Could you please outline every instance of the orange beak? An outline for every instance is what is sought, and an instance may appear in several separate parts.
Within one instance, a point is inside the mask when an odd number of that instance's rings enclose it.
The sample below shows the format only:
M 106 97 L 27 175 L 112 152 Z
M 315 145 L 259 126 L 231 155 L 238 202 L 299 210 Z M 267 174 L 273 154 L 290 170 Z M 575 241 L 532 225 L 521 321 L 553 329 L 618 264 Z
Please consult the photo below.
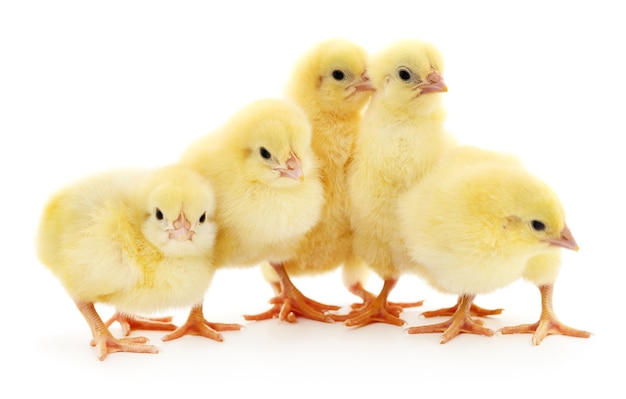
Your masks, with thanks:
M 194 233 L 191 229 L 191 224 L 186 218 L 182 211 L 179 218 L 173 222 L 173 229 L 168 229 L 169 237 L 171 239 L 175 239 L 179 241 L 186 241 L 191 239 Z
M 420 91 L 419 95 L 431 93 L 443 92 L 447 92 L 448 90 L 443 78 L 438 72 L 432 71 L 427 77 L 426 81 L 421 83 L 417 85 L 415 89 Z
M 276 168 L 280 173 L 281 177 L 287 177 L 292 178 L 296 180 L 303 181 L 304 177 L 302 170 L 301 162 L 299 158 L 291 151 L 290 157 L 286 162 L 286 168 Z
M 545 240 L 552 246 L 557 246 L 576 251 L 578 251 L 579 247 L 567 225 L 566 224 L 560 234 L 560 238 L 553 238 Z

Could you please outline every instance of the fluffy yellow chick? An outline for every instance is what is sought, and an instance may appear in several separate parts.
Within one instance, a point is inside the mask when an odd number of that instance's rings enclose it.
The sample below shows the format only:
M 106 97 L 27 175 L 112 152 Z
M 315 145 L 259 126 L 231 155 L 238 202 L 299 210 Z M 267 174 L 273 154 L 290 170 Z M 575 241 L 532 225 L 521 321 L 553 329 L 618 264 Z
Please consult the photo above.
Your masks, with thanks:
M 495 333 L 472 318 L 469 309 L 476 295 L 490 292 L 503 287 L 524 276 L 548 283 L 557 277 L 551 261 L 556 248 L 579 249 L 565 221 L 565 213 L 557 195 L 547 184 L 527 171 L 516 157 L 468 146 L 462 146 L 450 152 L 426 177 L 398 199 L 399 229 L 413 263 L 405 269 L 416 272 L 435 288 L 445 293 L 457 294 L 460 298 L 457 310 L 447 322 L 408 328 L 409 333 L 443 332 L 441 343 L 445 343 L 461 333 L 472 333 L 490 336 Z M 546 268 L 537 261 L 547 257 L 549 261 Z
M 37 250 L 39 259 L 60 281 L 88 323 L 93 336 L 92 346 L 98 345 L 100 361 L 110 353 L 125 352 L 158 353 L 158 347 L 146 344 L 146 337 L 114 338 L 94 308 L 95 303 L 112 304 L 121 314 L 132 314 L 161 311 L 173 308 L 190 307 L 202 301 L 214 272 L 210 262 L 217 229 L 213 220 L 216 203 L 211 185 L 202 177 L 190 169 L 172 165 L 155 171 L 137 170 L 116 170 L 87 177 L 68 185 L 52 196 L 44 208 L 38 229 Z
M 262 264 L 263 275 L 273 286 L 278 295 L 270 301 L 275 304 L 271 310 L 258 315 L 244 317 L 249 320 L 258 320 L 279 317 L 283 320 L 295 321 L 296 315 L 315 320 L 328 321 L 332 318 L 325 311 L 340 309 L 336 306 L 323 305 L 304 296 L 291 282 L 289 276 L 313 275 L 330 271 L 344 264 L 344 279 L 350 290 L 360 295 L 361 280 L 368 275 L 368 268 L 356 259 L 352 251 L 352 238 L 347 201 L 347 190 L 346 173 L 358 131 L 361 113 L 373 90 L 366 72 L 367 54 L 363 48 L 346 39 L 336 38 L 320 42 L 303 55 L 296 64 L 287 85 L 287 95 L 304 109 L 312 125 L 312 148 L 319 160 L 321 180 L 324 188 L 325 200 L 319 221 L 306 235 L 297 249 L 297 256 L 280 264 Z M 280 284 L 289 286 L 283 289 Z
M 443 58 L 439 50 L 431 44 L 415 39 L 405 39 L 392 44 L 371 59 L 368 73 L 376 90 L 363 116 L 361 126 L 348 176 L 349 196 L 351 204 L 351 221 L 354 233 L 354 250 L 384 281 L 384 286 L 377 298 L 366 302 L 361 308 L 352 312 L 345 324 L 349 326 L 359 326 L 374 322 L 385 322 L 397 325 L 405 323 L 399 318 L 401 308 L 388 303 L 387 298 L 397 281 L 405 264 L 409 262 L 397 229 L 396 203 L 399 196 L 423 177 L 446 151 L 455 145 L 455 140 L 444 128 L 446 113 L 442 103 L 442 93 L 448 91 L 443 76 Z
M 238 112 L 219 130 L 200 138 L 189 146 L 180 159 L 180 163 L 189 166 L 210 180 L 215 188 L 217 202 L 216 219 L 218 230 L 214 252 L 214 264 L 218 267 L 236 267 L 253 266 L 265 261 L 278 264 L 294 256 L 303 237 L 318 221 L 324 199 L 323 188 L 318 175 L 317 161 L 311 147 L 311 126 L 302 109 L 293 102 L 282 99 L 262 99 L 245 106 Z M 197 306 L 192 311 L 185 327 L 203 336 L 207 330 L 202 311 L 202 306 Z

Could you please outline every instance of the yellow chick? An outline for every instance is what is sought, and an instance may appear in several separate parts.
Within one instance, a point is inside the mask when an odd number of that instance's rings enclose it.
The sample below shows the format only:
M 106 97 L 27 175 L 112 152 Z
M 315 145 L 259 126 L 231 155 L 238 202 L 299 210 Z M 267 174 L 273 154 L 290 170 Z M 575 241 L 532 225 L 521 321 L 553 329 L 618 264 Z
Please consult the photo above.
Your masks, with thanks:
M 146 344 L 146 337 L 115 338 L 97 313 L 94 303 L 113 305 L 122 315 L 161 311 L 173 308 L 190 307 L 201 302 L 215 270 L 210 265 L 217 229 L 213 219 L 216 203 L 211 185 L 195 171 L 179 166 L 172 165 L 153 171 L 135 169 L 110 171 L 87 177 L 68 185 L 52 196 L 44 208 L 38 229 L 36 246 L 39 259 L 60 281 L 88 323 L 93 336 L 92 346 L 98 346 L 100 361 L 110 353 L 121 352 L 158 353 L 158 347 Z
M 502 334 L 529 333 L 533 333 L 532 344 L 539 345 L 547 335 L 563 335 L 575 337 L 587 338 L 591 336 L 590 332 L 580 330 L 569 327 L 565 325 L 557 319 L 553 307 L 553 297 L 554 285 L 560 269 L 562 252 L 559 248 L 554 248 L 552 251 L 535 256 L 530 259 L 523 273 L 522 277 L 526 280 L 536 285 L 540 289 L 542 309 L 539 321 L 535 323 L 504 327 L 497 331 Z
M 426 177 L 398 199 L 399 231 L 413 262 L 404 269 L 416 273 L 441 292 L 455 294 L 460 297 L 458 308 L 448 321 L 432 325 L 411 327 L 406 332 L 413 333 L 443 332 L 441 343 L 445 343 L 461 333 L 472 333 L 490 336 L 495 333 L 471 317 L 470 307 L 476 295 L 490 292 L 506 286 L 525 275 L 539 281 L 542 274 L 547 281 L 553 281 L 556 276 L 552 263 L 546 269 L 536 260 L 554 256 L 555 247 L 577 250 L 578 246 L 565 222 L 565 213 L 557 195 L 548 185 L 527 171 L 516 157 L 468 146 L 461 146 L 450 152 Z
M 254 266 L 264 261 L 279 264 L 293 257 L 299 247 L 299 242 L 318 220 L 324 199 L 322 185 L 319 178 L 317 160 L 311 148 L 311 126 L 302 109 L 291 101 L 280 99 L 262 99 L 243 107 L 220 129 L 199 139 L 188 147 L 179 162 L 194 169 L 211 181 L 215 189 L 217 202 L 216 219 L 218 230 L 214 252 L 214 264 L 218 267 L 237 267 Z M 202 314 L 202 306 L 197 306 L 192 311 L 186 324 L 187 329 L 193 330 L 195 334 L 204 335 L 206 323 Z
M 307 114 L 312 126 L 312 148 L 319 160 L 321 180 L 324 188 L 325 200 L 319 221 L 306 235 L 297 249 L 297 256 L 280 264 L 262 264 L 263 274 L 267 281 L 271 283 L 277 295 L 271 301 L 274 305 L 272 309 L 259 315 L 245 316 L 246 320 L 261 320 L 279 316 L 284 320 L 295 321 L 296 315 L 319 321 L 332 321 L 330 316 L 325 313 L 329 310 L 338 310 L 338 306 L 324 305 L 306 298 L 292 283 L 288 276 L 313 275 L 330 271 L 344 265 L 344 279 L 350 290 L 360 294 L 361 280 L 368 275 L 368 268 L 355 257 L 352 251 L 352 238 L 347 201 L 347 188 L 346 175 L 359 127 L 361 112 L 369 99 L 373 89 L 366 72 L 367 54 L 363 48 L 346 39 L 336 38 L 320 42 L 303 55 L 296 64 L 287 86 L 287 93 Z M 289 286 L 281 289 L 281 283 Z
M 405 39 L 392 44 L 372 58 L 367 71 L 376 90 L 363 116 L 361 126 L 348 176 L 348 183 L 355 251 L 384 281 L 384 286 L 376 299 L 367 301 L 361 308 L 353 311 L 345 322 L 346 326 L 360 326 L 373 322 L 384 322 L 396 325 L 405 323 L 398 317 L 402 308 L 388 303 L 387 298 L 397 281 L 405 264 L 410 262 L 405 253 L 403 244 L 397 229 L 396 203 L 399 196 L 423 177 L 449 148 L 454 147 L 456 141 L 444 128 L 446 113 L 442 103 L 442 93 L 448 91 L 443 76 L 443 58 L 439 50 L 431 44 L 415 39 Z

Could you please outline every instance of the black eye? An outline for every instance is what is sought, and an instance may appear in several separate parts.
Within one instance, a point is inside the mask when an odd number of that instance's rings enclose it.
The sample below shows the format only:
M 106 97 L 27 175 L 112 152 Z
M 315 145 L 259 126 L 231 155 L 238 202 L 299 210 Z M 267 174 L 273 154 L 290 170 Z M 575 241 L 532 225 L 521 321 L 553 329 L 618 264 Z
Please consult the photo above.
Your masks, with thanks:
M 199 223 L 201 224 L 205 222 L 206 220 L 206 213 L 207 212 L 203 213 L 199 219 Z
M 532 220 L 531 223 L 532 228 L 536 231 L 543 231 L 546 229 L 546 225 L 542 222 L 537 220 Z
M 340 81 L 344 79 L 345 75 L 343 71 L 337 69 L 332 71 L 332 76 L 335 80 Z
M 407 82 L 407 81 L 411 80 L 412 75 L 410 71 L 410 70 L 407 69 L 403 67 L 402 67 L 398 69 L 397 74 L 399 78 L 403 81 Z
M 269 159 L 271 158 L 271 154 L 265 147 L 261 147 L 259 151 L 260 155 L 265 159 Z
M 157 208 L 155 212 L 155 216 L 157 220 L 163 220 L 164 217 L 163 214 L 160 209 Z

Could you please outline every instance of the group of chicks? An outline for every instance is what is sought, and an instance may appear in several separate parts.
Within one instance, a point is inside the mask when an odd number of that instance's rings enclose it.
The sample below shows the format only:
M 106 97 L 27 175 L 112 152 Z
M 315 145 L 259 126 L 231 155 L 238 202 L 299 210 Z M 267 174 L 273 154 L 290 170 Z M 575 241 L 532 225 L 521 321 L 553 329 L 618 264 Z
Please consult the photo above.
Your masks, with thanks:
M 297 317 L 358 327 L 377 322 L 403 326 L 402 309 L 422 304 L 388 302 L 388 296 L 403 273 L 415 273 L 441 292 L 459 296 L 453 307 L 423 313 L 426 317 L 447 316 L 447 322 L 410 327 L 409 334 L 442 332 L 442 344 L 463 332 L 491 336 L 497 332 L 485 327 L 478 317 L 499 314 L 502 309 L 484 309 L 473 304 L 476 295 L 495 291 L 522 277 L 537 285 L 542 296 L 542 312 L 537 323 L 501 328 L 501 334 L 531 333 L 537 346 L 549 333 L 588 338 L 591 333 L 566 326 L 557 319 L 552 307 L 553 286 L 561 265 L 561 248 L 579 249 L 566 223 L 564 210 L 555 192 L 527 170 L 517 157 L 459 143 L 445 128 L 443 57 L 433 44 L 416 39 L 398 40 L 371 58 L 361 46 L 344 39 L 331 39 L 318 43 L 296 63 L 284 97 L 260 99 L 239 109 L 222 127 L 191 143 L 178 162 L 155 170 L 119 169 L 84 178 L 59 190 L 45 205 L 38 229 L 37 248 L 39 259 L 59 279 L 89 325 L 101 361 L 112 352 L 158 353 L 158 348 L 147 343 L 147 338 L 129 334 L 138 329 L 169 330 L 164 342 L 192 334 L 222 341 L 221 331 L 238 330 L 242 325 L 207 322 L 203 315 L 203 299 L 217 268 L 260 266 L 266 281 L 275 289 L 272 307 L 264 313 L 244 316 L 246 320 L 278 319 L 293 322 Z M 348 314 L 338 314 L 340 307 L 317 302 L 300 293 L 289 277 L 314 275 L 340 268 L 346 289 L 362 299 Z M 179 327 L 169 318 L 147 317 L 151 313 L 182 307 L 191 308 L 187 321 Z M 363 287 L 371 269 L 385 282 L 378 296 Z M 104 323 L 93 305 L 101 302 L 115 307 L 116 313 Z M 114 337 L 108 328 L 114 321 L 121 324 L 124 337 Z

